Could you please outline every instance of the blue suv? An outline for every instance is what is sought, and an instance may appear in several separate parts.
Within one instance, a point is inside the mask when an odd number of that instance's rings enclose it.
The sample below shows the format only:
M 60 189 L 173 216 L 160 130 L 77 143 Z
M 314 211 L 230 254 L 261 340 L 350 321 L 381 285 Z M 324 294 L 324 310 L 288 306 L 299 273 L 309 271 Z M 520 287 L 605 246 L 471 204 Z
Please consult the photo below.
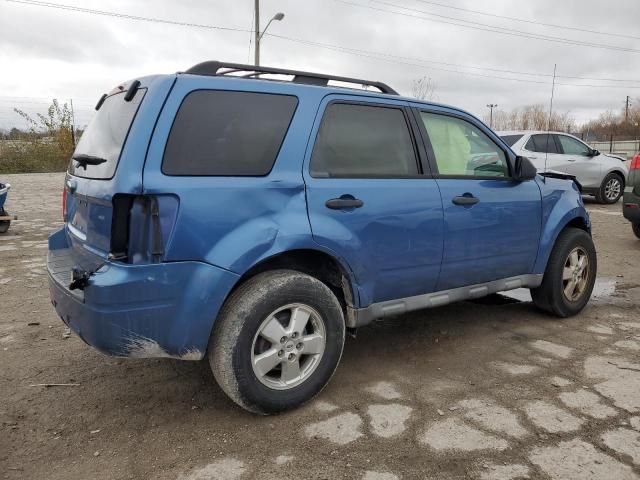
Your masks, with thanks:
M 238 405 L 257 413 L 273 413 L 292 408 L 313 397 L 327 384 L 341 358 L 346 332 L 377 319 L 521 287 L 530 288 L 535 306 L 563 318 L 580 312 L 590 298 L 596 275 L 596 255 L 590 232 L 590 222 L 576 182 L 551 173 L 540 176 L 526 158 L 516 156 L 500 138 L 475 117 L 456 108 L 403 98 L 384 83 L 249 65 L 204 62 L 178 74 L 143 77 L 119 86 L 101 98 L 72 158 L 64 184 L 64 227 L 49 237 L 48 270 L 52 303 L 61 319 L 87 343 L 107 354 L 126 357 L 166 357 L 188 360 L 208 359 L 218 384 Z

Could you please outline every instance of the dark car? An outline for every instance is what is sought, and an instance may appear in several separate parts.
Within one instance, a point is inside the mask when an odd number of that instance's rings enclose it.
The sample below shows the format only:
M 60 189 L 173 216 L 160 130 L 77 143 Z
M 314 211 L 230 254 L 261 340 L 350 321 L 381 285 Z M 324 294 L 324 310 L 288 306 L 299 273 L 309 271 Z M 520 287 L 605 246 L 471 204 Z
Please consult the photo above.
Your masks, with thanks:
M 628 219 L 631 223 L 634 234 L 640 239 L 640 153 L 633 158 L 630 164 L 629 171 L 628 182 L 625 188 L 623 200 L 623 211 L 624 217 Z

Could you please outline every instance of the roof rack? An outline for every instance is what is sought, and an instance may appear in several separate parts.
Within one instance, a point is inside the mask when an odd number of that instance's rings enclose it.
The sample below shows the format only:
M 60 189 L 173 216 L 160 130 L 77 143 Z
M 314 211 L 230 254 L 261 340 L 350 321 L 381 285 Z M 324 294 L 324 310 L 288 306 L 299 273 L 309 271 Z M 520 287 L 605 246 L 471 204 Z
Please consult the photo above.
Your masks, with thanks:
M 245 73 L 242 75 L 233 75 L 240 78 L 260 78 L 261 75 L 268 74 L 272 74 L 289 75 L 293 76 L 292 82 L 302 84 L 322 86 L 328 86 L 329 81 L 335 81 L 373 87 L 378 89 L 381 93 L 399 95 L 396 91 L 384 83 L 353 78 L 284 69 L 243 64 L 228 63 L 216 61 L 207 61 L 198 64 L 188 69 L 185 73 L 189 74 L 215 76 L 221 76 L 232 74 Z

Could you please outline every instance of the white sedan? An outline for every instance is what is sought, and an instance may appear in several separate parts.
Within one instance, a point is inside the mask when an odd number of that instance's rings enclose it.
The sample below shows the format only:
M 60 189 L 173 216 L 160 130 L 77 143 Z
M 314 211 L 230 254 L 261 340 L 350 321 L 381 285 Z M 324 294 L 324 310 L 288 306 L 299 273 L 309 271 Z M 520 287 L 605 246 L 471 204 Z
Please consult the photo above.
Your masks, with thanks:
M 576 137 L 562 132 L 529 131 L 496 132 L 512 149 L 516 154 L 529 158 L 539 171 L 552 170 L 569 174 L 575 176 L 583 188 L 583 193 L 595 196 L 598 202 L 609 204 L 617 202 L 622 195 L 628 173 L 628 168 L 625 162 L 617 157 L 609 156 L 593 149 Z

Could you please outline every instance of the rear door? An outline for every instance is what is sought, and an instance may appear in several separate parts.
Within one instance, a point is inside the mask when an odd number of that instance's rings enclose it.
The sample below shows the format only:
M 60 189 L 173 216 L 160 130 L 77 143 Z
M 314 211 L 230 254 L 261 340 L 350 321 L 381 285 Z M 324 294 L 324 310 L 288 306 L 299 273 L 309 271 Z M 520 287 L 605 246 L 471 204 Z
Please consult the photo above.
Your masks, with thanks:
M 307 191 L 308 212 L 314 240 L 344 259 L 353 271 L 359 285 L 360 305 L 428 293 L 435 289 L 441 262 L 443 239 L 442 206 L 437 184 L 422 168 L 420 158 L 424 156 L 424 149 L 415 142 L 415 122 L 410 115 L 405 102 L 344 95 L 331 95 L 322 102 L 305 162 L 304 175 Z
M 539 171 L 554 170 L 564 172 L 568 163 L 566 158 L 561 154 L 560 148 L 554 135 L 553 134 L 533 134 L 526 143 L 523 149 L 523 155 L 530 159 Z
M 433 172 L 441 192 L 444 212 L 444 245 L 442 267 L 437 286 L 439 291 L 527 274 L 531 272 L 537 253 L 541 227 L 541 193 L 535 180 L 520 182 L 512 179 L 508 150 L 500 144 L 494 134 L 472 117 L 435 108 L 416 110 L 416 115 L 420 122 Z

